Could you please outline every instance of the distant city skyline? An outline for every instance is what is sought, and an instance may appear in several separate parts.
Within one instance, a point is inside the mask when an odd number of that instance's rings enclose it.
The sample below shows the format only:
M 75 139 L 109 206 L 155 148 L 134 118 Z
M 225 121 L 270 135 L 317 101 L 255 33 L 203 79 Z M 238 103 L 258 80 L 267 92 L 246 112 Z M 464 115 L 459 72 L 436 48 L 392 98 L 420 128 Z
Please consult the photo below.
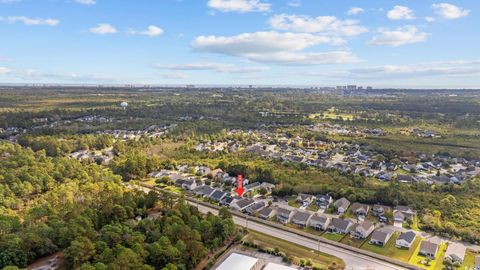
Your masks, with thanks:
M 256 0 L 75 0 L 0 0 L 0 84 L 80 84 L 239 85 L 335 86 L 353 84 L 378 88 L 480 88 L 480 37 L 479 24 L 480 2 L 463 0 L 441 1 L 390 0 L 380 1 Z

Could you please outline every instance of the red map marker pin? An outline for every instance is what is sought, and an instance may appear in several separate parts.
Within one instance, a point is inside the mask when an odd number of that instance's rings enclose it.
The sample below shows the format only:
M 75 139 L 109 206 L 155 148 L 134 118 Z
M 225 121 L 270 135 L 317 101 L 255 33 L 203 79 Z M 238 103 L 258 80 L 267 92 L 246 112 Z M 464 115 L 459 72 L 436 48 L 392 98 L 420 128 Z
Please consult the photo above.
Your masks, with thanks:
M 237 193 L 239 197 L 242 197 L 244 191 L 243 186 L 243 179 L 242 175 L 238 175 L 237 178 Z

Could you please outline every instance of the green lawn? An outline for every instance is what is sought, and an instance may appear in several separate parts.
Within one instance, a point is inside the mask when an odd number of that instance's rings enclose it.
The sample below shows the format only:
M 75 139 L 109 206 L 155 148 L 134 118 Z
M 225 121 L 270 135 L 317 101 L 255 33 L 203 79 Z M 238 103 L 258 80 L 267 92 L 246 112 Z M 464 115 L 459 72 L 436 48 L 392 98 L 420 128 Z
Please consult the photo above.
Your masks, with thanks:
M 350 246 L 356 247 L 358 248 L 362 246 L 366 240 L 367 239 L 355 239 L 348 235 L 344 237 L 340 242 L 346 244 Z
M 308 259 L 312 260 L 314 266 L 325 269 L 333 263 L 340 267 L 337 269 L 342 269 L 345 267 L 345 263 L 340 258 L 327 254 L 306 248 L 302 246 L 298 245 L 273 237 L 254 231 L 250 230 L 248 235 L 246 236 L 245 240 L 256 244 L 264 248 L 268 248 L 272 249 L 277 248 L 289 256 L 293 256 L 297 263 L 302 259 L 306 260 Z
M 314 212 L 316 212 L 320 209 L 319 208 L 316 204 L 317 203 L 311 203 L 307 208 L 307 210 Z
M 330 240 L 334 241 L 338 241 L 337 242 L 342 240 L 345 236 L 346 235 L 334 233 L 325 233 L 321 235 L 323 236 L 321 237 L 323 237 Z
M 384 247 L 379 246 L 375 245 L 369 243 L 369 238 L 360 248 L 376 253 L 405 262 L 409 262 L 409 260 L 419 245 L 422 239 L 419 237 L 416 238 L 410 249 L 400 249 L 395 246 L 396 240 L 401 234 L 397 231 L 390 239 Z
M 441 270 L 443 267 L 443 259 L 447 247 L 447 243 L 442 243 L 437 254 L 436 258 L 430 262 L 429 266 L 426 266 L 423 262 L 427 259 L 423 256 L 417 254 L 420 248 L 420 245 L 416 248 L 414 253 L 412 257 L 410 258 L 409 263 L 413 265 L 421 267 L 427 270 Z
M 480 253 L 477 253 L 471 250 L 467 250 L 466 255 L 465 253 L 464 261 L 461 267 L 457 269 L 462 270 L 468 270 L 473 269 L 475 262 L 475 256 L 480 255 Z
M 296 197 L 292 197 L 288 199 L 288 205 L 292 207 L 298 208 L 302 205 L 298 202 L 297 203 Z

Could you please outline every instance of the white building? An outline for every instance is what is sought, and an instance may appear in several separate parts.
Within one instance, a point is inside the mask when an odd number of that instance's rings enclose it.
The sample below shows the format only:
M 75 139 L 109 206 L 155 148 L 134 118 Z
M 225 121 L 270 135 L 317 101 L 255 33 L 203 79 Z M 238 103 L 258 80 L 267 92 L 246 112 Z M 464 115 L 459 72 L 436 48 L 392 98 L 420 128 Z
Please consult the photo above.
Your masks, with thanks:
M 236 253 L 232 253 L 215 269 L 218 270 L 260 270 L 262 263 L 256 258 Z

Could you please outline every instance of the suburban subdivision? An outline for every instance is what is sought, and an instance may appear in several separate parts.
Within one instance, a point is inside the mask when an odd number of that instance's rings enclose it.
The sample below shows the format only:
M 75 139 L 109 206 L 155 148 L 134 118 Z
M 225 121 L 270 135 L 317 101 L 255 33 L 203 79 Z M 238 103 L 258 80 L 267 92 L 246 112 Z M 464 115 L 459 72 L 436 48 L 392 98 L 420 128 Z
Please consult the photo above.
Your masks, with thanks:
M 375 89 L 356 95 L 338 90 L 218 88 L 111 88 L 5 87 L 0 90 L 9 101 L 2 104 L 0 155 L 1 211 L 0 257 L 3 268 L 13 266 L 31 269 L 86 269 L 93 268 L 159 269 L 243 269 L 475 269 L 480 261 L 479 230 L 480 155 L 478 126 L 480 114 L 477 104 L 480 92 L 466 91 L 453 98 L 447 89 L 433 96 L 421 90 L 389 90 Z M 284 111 L 263 104 L 276 93 L 276 102 L 285 106 Z M 432 106 L 438 102 L 450 105 L 440 107 Z M 460 106 L 466 115 L 455 112 Z M 45 109 L 38 111 L 38 104 L 44 104 Z M 464 124 L 459 127 L 458 118 L 463 118 Z M 101 91 L 103 96 L 90 95 Z M 23 106 L 20 112 L 12 108 Z M 419 113 L 428 107 L 432 111 Z

